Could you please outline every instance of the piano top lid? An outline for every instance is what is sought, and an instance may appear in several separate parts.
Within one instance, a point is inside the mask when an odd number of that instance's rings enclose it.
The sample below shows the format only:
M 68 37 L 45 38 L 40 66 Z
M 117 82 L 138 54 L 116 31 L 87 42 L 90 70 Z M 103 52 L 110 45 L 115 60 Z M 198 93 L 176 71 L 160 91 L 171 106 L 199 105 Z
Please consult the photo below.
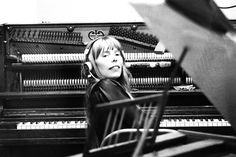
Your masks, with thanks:
M 164 44 L 177 60 L 186 46 L 189 49 L 181 66 L 183 67 L 188 74 L 208 98 L 221 113 L 225 119 L 229 121 L 234 129 L 236 130 L 236 108 L 235 104 L 236 100 L 236 68 L 236 42 L 227 37 L 225 34 L 217 32 L 196 23 L 191 20 L 165 3 L 160 4 L 132 4 L 144 19 L 147 25 L 151 30 Z

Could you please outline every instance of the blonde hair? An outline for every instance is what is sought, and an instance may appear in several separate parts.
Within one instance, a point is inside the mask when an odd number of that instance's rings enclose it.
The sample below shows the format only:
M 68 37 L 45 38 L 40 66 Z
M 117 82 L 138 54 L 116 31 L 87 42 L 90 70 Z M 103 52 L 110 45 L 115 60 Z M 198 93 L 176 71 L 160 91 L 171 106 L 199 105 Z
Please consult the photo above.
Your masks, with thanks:
M 85 62 L 90 62 L 92 66 L 92 67 L 91 71 L 90 71 L 95 78 L 94 78 L 93 77 L 91 81 L 90 79 L 90 83 L 96 81 L 95 79 L 96 78 L 97 79 L 99 80 L 104 78 L 104 77 L 99 71 L 96 64 L 96 60 L 102 51 L 115 48 L 121 52 L 121 57 L 122 55 L 123 61 L 122 72 L 120 77 L 116 79 L 127 91 L 130 91 L 130 85 L 129 78 L 133 77 L 132 76 L 128 69 L 127 69 L 125 65 L 125 61 L 124 52 L 122 47 L 119 41 L 112 36 L 104 36 L 95 39 L 88 44 L 85 50 Z

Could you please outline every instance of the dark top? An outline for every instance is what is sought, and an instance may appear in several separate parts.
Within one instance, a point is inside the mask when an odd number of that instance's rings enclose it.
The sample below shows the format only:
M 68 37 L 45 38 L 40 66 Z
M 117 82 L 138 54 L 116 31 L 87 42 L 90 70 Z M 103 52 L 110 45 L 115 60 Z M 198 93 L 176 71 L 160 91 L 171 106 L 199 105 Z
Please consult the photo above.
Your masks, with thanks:
M 92 122 L 92 118 L 94 118 L 94 125 L 95 123 L 92 133 L 92 137 L 93 145 L 92 147 L 98 147 L 102 141 L 105 128 L 105 124 L 107 120 L 108 114 L 108 112 L 104 111 L 102 113 L 96 112 L 95 117 L 92 116 L 94 116 L 93 111 L 94 113 L 95 106 L 101 103 L 109 102 L 117 100 L 126 99 L 130 99 L 130 97 L 123 87 L 116 81 L 111 79 L 103 79 L 101 80 L 90 87 L 89 87 L 87 92 L 89 93 L 87 97 L 87 104 L 89 125 L 89 127 Z M 138 109 L 138 107 L 133 107 L 131 108 L 127 108 L 126 113 L 124 117 L 124 122 L 125 124 L 121 127 L 124 128 L 131 128 L 134 119 L 135 113 Z M 93 144 L 96 143 L 96 145 Z

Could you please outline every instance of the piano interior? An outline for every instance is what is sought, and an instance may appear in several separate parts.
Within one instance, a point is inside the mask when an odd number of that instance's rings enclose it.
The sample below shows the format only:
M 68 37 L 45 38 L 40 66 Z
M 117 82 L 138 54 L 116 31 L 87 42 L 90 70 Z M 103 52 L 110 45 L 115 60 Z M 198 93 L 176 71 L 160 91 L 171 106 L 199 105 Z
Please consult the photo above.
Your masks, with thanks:
M 87 82 L 81 72 L 81 68 L 84 58 L 83 52 L 87 43 L 98 36 L 113 35 L 120 41 L 124 48 L 127 65 L 133 76 L 131 80 L 132 90 L 132 94 L 136 97 L 162 92 L 169 81 L 172 70 L 176 64 L 176 60 L 169 50 L 159 50 L 156 46 L 159 42 L 158 38 L 152 35 L 145 24 L 141 22 L 131 22 L 129 23 L 93 23 L 63 24 L 29 24 L 13 25 L 5 24 L 0 27 L 0 81 L 0 109 L 1 113 L 0 122 L 0 148 L 1 156 L 66 156 L 82 152 L 86 137 L 87 121 L 86 123 L 85 105 L 83 101 Z M 176 129 L 183 129 L 193 131 L 200 131 L 208 133 L 216 133 L 222 135 L 236 135 L 230 124 L 220 113 L 201 91 L 194 82 L 191 77 L 182 68 L 178 68 L 176 75 L 171 81 L 171 87 L 169 91 L 168 101 L 160 124 L 160 128 Z M 143 106 L 142 110 L 147 111 L 147 108 Z

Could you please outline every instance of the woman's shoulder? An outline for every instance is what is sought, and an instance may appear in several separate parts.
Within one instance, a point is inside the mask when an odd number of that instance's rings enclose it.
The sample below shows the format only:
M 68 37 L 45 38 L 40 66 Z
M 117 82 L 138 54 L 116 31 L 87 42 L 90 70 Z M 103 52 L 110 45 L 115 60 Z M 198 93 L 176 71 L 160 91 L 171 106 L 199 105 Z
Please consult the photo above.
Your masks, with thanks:
M 95 86 L 103 86 L 107 87 L 114 86 L 121 86 L 118 82 L 112 79 L 106 78 L 104 79 L 102 79 L 97 82 Z
M 106 78 L 104 79 L 102 79 L 97 82 L 96 83 L 92 85 L 91 90 L 91 92 L 102 91 L 100 90 L 105 91 L 109 91 L 120 90 L 124 90 L 124 88 L 116 81 L 112 79 Z
M 91 94 L 94 95 L 99 95 L 97 94 L 105 96 L 110 100 L 116 99 L 116 98 L 118 99 L 126 97 L 128 97 L 127 94 L 122 86 L 116 81 L 112 79 L 109 79 L 105 78 L 107 79 L 102 79 L 95 83 L 93 86 L 91 90 Z

